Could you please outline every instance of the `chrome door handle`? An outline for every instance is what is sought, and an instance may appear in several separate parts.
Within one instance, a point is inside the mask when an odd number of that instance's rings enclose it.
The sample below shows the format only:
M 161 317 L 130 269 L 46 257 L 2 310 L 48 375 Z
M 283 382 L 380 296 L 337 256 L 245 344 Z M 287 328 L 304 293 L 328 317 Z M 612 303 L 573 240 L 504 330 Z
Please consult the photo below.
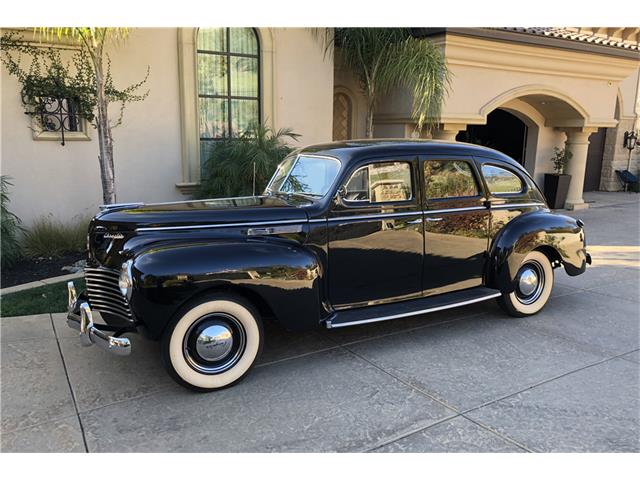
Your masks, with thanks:
M 419 224 L 423 222 L 422 218 L 411 221 L 406 222 L 408 223 L 406 224 L 411 225 Z
M 425 219 L 429 222 L 438 222 L 442 220 L 444 218 L 440 217 L 428 217 Z

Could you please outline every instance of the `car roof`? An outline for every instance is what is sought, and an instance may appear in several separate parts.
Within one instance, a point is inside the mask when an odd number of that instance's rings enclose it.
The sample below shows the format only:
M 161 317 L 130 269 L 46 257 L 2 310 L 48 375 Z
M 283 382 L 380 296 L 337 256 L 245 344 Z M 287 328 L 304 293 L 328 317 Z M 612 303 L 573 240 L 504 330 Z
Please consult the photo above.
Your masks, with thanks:
M 359 139 L 313 145 L 301 149 L 298 153 L 303 154 L 324 155 L 338 158 L 345 164 L 358 161 L 364 158 L 382 156 L 422 154 L 478 156 L 503 162 L 522 171 L 526 171 L 521 165 L 510 157 L 496 150 L 482 146 L 463 142 L 451 142 L 438 140 L 416 139 Z

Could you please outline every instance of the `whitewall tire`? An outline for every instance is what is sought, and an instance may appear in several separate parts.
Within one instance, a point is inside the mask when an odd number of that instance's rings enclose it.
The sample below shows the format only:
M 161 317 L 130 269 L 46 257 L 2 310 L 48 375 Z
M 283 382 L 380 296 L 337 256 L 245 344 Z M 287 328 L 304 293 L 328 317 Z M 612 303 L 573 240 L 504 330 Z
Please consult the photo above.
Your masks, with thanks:
M 167 329 L 162 340 L 162 356 L 163 362 L 170 375 L 179 383 L 193 390 L 200 391 L 212 391 L 230 386 L 241 380 L 249 371 L 261 353 L 264 337 L 261 319 L 255 308 L 241 297 L 228 294 L 205 297 L 192 303 L 178 313 Z
M 515 290 L 511 292 L 503 292 L 497 303 L 511 316 L 522 317 L 536 314 L 545 306 L 551 294 L 554 280 L 553 268 L 550 261 L 546 255 L 539 251 L 531 251 L 526 255 L 521 264 L 515 278 Z

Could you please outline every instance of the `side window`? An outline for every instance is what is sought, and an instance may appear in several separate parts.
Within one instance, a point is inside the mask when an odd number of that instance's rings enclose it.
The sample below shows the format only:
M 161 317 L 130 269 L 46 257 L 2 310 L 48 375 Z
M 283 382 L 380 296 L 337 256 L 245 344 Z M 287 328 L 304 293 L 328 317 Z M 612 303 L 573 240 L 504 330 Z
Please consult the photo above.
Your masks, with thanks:
M 385 162 L 372 164 L 362 167 L 355 171 L 345 186 L 346 190 L 344 200 L 351 202 L 365 202 L 370 203 L 393 202 L 411 200 L 413 196 L 411 177 L 411 164 L 407 162 Z
M 482 166 L 482 173 L 485 179 L 490 192 L 496 194 L 515 193 L 519 193 L 523 191 L 524 187 L 522 180 L 515 174 L 505 169 L 492 165 L 486 164 Z
M 427 198 L 432 199 L 459 197 L 470 197 L 479 195 L 479 190 L 470 165 L 468 162 L 456 160 L 445 160 L 433 161 L 429 160 L 424 163 L 424 172 Z

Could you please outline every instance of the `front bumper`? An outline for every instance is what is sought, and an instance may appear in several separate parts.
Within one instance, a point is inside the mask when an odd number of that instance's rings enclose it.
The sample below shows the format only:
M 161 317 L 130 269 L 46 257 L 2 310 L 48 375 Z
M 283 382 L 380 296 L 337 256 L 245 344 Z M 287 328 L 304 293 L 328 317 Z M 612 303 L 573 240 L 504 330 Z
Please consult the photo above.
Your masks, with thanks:
M 68 308 L 67 323 L 70 328 L 79 331 L 81 342 L 83 346 L 90 346 L 94 344 L 107 351 L 116 355 L 123 356 L 129 355 L 131 351 L 131 343 L 129 339 L 110 335 L 94 326 L 91 310 L 86 298 L 78 296 L 73 282 L 68 282 L 67 286 L 68 290 Z

